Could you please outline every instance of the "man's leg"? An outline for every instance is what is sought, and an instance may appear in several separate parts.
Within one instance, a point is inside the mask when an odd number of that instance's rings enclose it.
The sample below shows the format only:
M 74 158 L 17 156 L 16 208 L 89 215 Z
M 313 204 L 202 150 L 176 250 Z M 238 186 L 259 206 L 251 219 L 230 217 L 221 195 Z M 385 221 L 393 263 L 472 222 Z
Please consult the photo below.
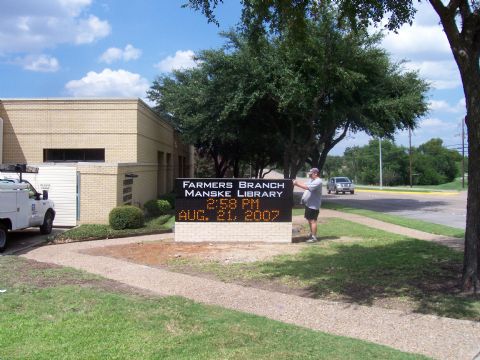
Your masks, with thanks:
M 317 228 L 317 224 L 316 220 L 312 219 L 308 219 L 308 221 L 311 233 L 311 237 L 305 242 L 310 243 L 317 242 L 316 234 Z
M 310 220 L 309 219 L 309 223 L 312 236 L 316 237 L 317 233 L 317 220 L 312 220 L 314 219 Z

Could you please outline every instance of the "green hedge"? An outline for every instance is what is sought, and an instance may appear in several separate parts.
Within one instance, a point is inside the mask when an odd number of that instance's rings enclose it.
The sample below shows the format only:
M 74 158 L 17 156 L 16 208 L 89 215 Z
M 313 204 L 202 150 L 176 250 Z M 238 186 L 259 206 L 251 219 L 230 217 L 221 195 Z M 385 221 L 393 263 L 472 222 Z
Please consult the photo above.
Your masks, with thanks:
M 134 229 L 139 228 L 143 226 L 145 221 L 144 215 L 142 210 L 137 207 L 129 205 L 124 206 L 120 206 L 112 209 L 109 215 L 109 223 L 112 228 L 116 230 L 127 229 Z
M 144 208 L 146 209 L 148 216 L 153 217 L 155 217 L 166 214 L 170 209 L 172 209 L 170 202 L 166 200 L 157 200 L 153 199 L 148 201 L 144 204 Z
M 175 208 L 175 202 L 176 194 L 174 193 L 169 193 L 167 194 L 162 195 L 157 199 L 161 200 L 165 200 L 169 202 L 172 210 L 173 209 Z

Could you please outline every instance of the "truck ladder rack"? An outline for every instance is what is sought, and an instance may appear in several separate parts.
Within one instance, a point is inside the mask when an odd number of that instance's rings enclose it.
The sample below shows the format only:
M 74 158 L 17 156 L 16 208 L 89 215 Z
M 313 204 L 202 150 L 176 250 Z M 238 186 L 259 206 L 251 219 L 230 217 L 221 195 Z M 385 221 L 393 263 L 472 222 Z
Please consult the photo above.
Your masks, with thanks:
M 29 166 L 25 164 L 14 164 L 16 165 L 8 164 L 0 164 L 0 172 L 13 173 L 18 173 L 21 182 L 22 178 L 22 174 L 25 173 L 38 173 L 39 171 L 38 167 L 30 166 Z
M 25 164 L 18 164 L 14 165 L 0 164 L 0 171 L 3 172 L 27 173 L 38 173 L 38 167 L 30 166 L 29 166 Z

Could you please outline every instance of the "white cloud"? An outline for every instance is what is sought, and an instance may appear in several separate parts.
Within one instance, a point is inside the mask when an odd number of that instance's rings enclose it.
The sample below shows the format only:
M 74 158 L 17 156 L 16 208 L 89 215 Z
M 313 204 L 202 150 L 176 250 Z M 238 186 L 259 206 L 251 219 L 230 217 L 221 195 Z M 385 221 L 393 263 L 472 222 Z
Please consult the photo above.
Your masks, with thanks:
M 90 15 L 88 19 L 83 19 L 78 22 L 76 40 L 75 38 L 77 44 L 81 44 L 90 43 L 94 42 L 97 38 L 102 38 L 110 34 L 111 29 L 108 21 L 101 21 L 97 16 Z
M 175 56 L 169 56 L 162 60 L 154 66 L 163 72 L 170 72 L 173 70 L 183 69 L 195 67 L 196 64 L 193 58 L 195 54 L 192 50 L 188 50 L 184 51 L 180 50 L 175 52 Z
M 87 75 L 79 80 L 70 80 L 65 86 L 68 93 L 75 97 L 137 97 L 144 98 L 149 87 L 149 81 L 137 74 L 129 72 L 125 70 L 113 70 L 106 68 L 100 74 L 93 71 L 87 73 Z
M 113 47 L 106 50 L 100 57 L 100 61 L 105 63 L 110 64 L 115 61 L 121 60 L 128 61 L 138 59 L 141 55 L 141 50 L 134 48 L 130 43 L 123 49 Z
M 58 60 L 54 57 L 44 54 L 39 55 L 34 55 L 28 56 L 21 61 L 23 64 L 23 68 L 27 70 L 38 72 L 56 72 L 60 68 Z
M 457 118 L 448 119 L 442 118 L 428 118 L 419 122 L 419 126 L 413 131 L 412 138 L 412 145 L 418 146 L 428 141 L 433 138 L 441 138 L 446 145 L 456 143 L 461 139 L 461 115 Z M 403 132 L 398 134 L 398 141 L 404 144 L 408 144 L 408 132 Z
M 419 124 L 421 128 L 444 128 L 448 126 L 448 123 L 439 119 L 435 118 L 426 118 L 428 119 L 423 119 Z
M 458 126 L 459 122 L 457 123 L 450 121 L 443 120 L 438 118 L 427 118 L 420 121 L 418 128 L 414 130 L 414 134 L 421 143 L 425 142 L 432 138 L 441 138 L 448 143 L 455 136 L 458 131 Z
M 115 61 L 122 59 L 123 54 L 123 50 L 118 48 L 108 48 L 100 57 L 100 62 L 104 62 L 108 64 L 110 64 Z
M 128 44 L 125 48 L 123 54 L 123 59 L 126 61 L 134 60 L 138 59 L 141 55 L 141 50 L 133 47 L 132 45 Z
M 58 0 L 64 10 L 65 11 L 72 16 L 77 16 L 83 9 L 91 4 L 92 0 Z
M 405 64 L 405 67 L 409 70 L 418 70 L 421 76 L 431 83 L 432 87 L 436 89 L 453 89 L 462 86 L 462 85 L 458 69 L 455 62 L 450 60 L 446 61 L 432 61 L 410 62 Z
M 108 22 L 88 13 L 88 7 L 92 0 L 22 0 L 20 1 L 3 1 L 0 13 L 0 54 L 23 53 L 31 53 L 40 52 L 47 48 L 52 48 L 63 43 L 78 44 L 91 43 L 110 34 L 111 29 Z
M 431 100 L 429 103 L 429 108 L 434 111 L 438 111 L 450 113 L 458 113 L 465 112 L 465 98 L 461 98 L 455 105 L 451 105 L 447 101 L 443 100 Z
M 383 47 L 390 53 L 397 58 L 417 59 L 419 56 L 432 59 L 440 57 L 451 57 L 451 49 L 447 39 L 441 27 L 437 25 L 425 26 L 427 25 L 419 25 L 414 23 L 412 26 L 405 26 L 401 28 L 397 34 L 391 32 L 386 35 L 382 42 Z
M 444 111 L 451 112 L 452 108 L 449 103 L 443 100 L 431 100 L 429 103 L 429 109 L 435 111 Z
M 412 25 L 406 24 L 399 29 L 398 33 L 388 32 L 382 41 L 382 45 L 391 54 L 393 59 L 397 61 L 404 60 L 411 61 L 404 65 L 408 70 L 418 70 L 421 76 L 430 82 L 434 89 L 453 89 L 461 86 L 461 81 L 458 69 L 454 60 L 451 49 L 442 27 L 439 23 L 439 17 L 428 2 L 422 3 L 415 6 L 418 10 Z

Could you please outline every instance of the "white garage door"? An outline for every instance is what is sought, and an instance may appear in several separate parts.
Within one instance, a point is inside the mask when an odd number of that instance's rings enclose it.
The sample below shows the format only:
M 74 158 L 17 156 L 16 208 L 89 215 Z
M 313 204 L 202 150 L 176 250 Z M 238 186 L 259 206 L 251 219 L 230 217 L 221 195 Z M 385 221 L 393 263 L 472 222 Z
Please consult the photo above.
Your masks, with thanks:
M 39 165 L 39 174 L 23 174 L 23 178 L 31 183 L 40 192 L 48 186 L 49 197 L 55 202 L 56 218 L 55 216 L 54 226 L 76 226 L 77 222 L 77 170 L 75 166 L 57 166 Z M 15 177 L 17 174 L 7 173 L 0 173 L 1 177 Z

